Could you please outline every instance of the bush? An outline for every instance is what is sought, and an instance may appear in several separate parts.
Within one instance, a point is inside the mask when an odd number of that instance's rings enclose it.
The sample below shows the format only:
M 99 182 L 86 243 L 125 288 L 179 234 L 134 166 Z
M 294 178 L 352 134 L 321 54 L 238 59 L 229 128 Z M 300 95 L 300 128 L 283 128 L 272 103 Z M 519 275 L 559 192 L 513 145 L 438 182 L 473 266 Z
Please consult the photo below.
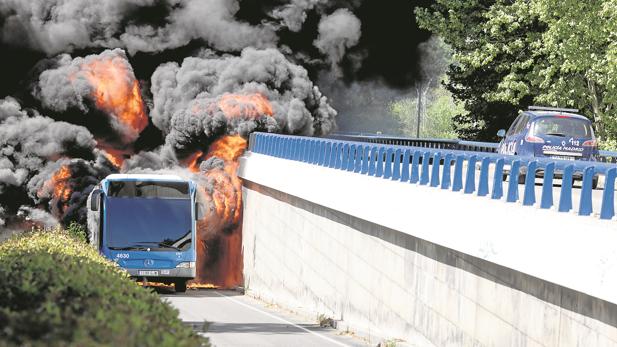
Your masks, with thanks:
M 69 235 L 70 235 L 75 238 L 84 243 L 87 243 L 87 234 L 86 227 L 76 222 L 71 222 L 71 223 L 66 229 Z
M 89 346 L 98 345 L 137 346 L 198 346 L 207 344 L 207 340 L 198 336 L 178 319 L 176 310 L 161 300 L 157 294 L 140 287 L 127 277 L 126 272 L 101 256 L 91 247 L 72 236 L 66 231 L 36 231 L 23 234 L 0 244 L 0 345 L 36 346 L 61 345 Z

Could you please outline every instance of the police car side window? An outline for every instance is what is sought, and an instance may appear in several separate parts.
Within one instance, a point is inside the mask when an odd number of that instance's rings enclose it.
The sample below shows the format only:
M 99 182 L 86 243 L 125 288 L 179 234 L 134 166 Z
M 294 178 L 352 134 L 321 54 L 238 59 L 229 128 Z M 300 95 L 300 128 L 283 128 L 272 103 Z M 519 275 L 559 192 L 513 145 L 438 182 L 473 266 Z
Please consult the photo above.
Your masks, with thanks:
M 522 115 L 520 122 L 518 123 L 514 132 L 512 133 L 515 134 L 520 134 L 525 128 L 528 122 L 530 116 Z
M 518 125 L 523 117 L 523 116 L 521 113 L 515 120 L 512 124 L 507 133 L 506 136 L 508 136 L 512 135 L 516 133 L 515 130 L 517 129 Z

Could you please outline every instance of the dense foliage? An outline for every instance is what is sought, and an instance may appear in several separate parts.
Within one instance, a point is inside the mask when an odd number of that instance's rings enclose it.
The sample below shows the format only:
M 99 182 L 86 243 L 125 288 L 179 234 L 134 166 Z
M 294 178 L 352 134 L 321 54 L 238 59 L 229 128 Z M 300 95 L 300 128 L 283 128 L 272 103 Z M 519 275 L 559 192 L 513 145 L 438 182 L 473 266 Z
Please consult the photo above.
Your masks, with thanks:
M 198 346 L 208 344 L 177 318 L 177 311 L 164 302 L 154 293 L 141 288 L 128 278 L 124 271 L 102 257 L 93 249 L 65 231 L 39 231 L 23 234 L 0 244 L 0 325 L 0 345 L 35 346 L 73 345 L 78 346 L 110 345 L 125 346 Z
M 613 143 L 617 135 L 617 77 L 615 73 L 617 69 L 617 0 L 587 1 L 565 0 L 438 0 L 430 7 L 417 9 L 416 13 L 421 26 L 437 34 L 454 49 L 454 63 L 449 70 L 447 87 L 457 99 L 464 101 L 469 115 L 458 116 L 457 122 L 466 129 L 460 131 L 464 137 L 492 140 L 498 129 L 507 127 L 516 115 L 517 110 L 532 104 L 577 108 L 593 121 L 598 134 L 605 143 Z

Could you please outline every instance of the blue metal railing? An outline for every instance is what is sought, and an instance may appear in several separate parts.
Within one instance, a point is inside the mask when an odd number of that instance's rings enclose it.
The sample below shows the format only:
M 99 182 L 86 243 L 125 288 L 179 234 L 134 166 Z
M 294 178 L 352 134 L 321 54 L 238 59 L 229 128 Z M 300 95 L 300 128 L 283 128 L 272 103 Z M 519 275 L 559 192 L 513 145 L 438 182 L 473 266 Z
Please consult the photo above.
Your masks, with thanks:
M 383 144 L 407 146 L 428 148 L 447 149 L 453 149 L 466 151 L 485 152 L 489 152 L 496 153 L 498 149 L 499 143 L 489 142 L 468 141 L 455 139 L 442 139 L 420 138 L 414 138 L 394 136 L 387 136 L 376 134 L 358 134 L 336 133 L 327 137 L 329 138 L 343 140 L 363 142 Z M 617 152 L 599 150 L 598 162 L 617 163 Z
M 253 152 L 371 176 L 403 182 L 408 182 L 437 188 L 490 197 L 497 200 L 505 197 L 505 201 L 512 203 L 519 201 L 527 207 L 536 204 L 535 178 L 541 174 L 543 179 L 539 205 L 543 210 L 555 206 L 559 212 L 573 211 L 572 186 L 574 178 L 583 179 L 579 201 L 578 214 L 587 216 L 594 212 L 592 199 L 593 179 L 604 175 L 605 183 L 599 215 L 601 219 L 610 220 L 615 216 L 614 200 L 615 196 L 615 180 L 617 176 L 617 165 L 597 162 L 558 160 L 539 158 L 529 158 L 486 152 L 470 152 L 453 149 L 433 149 L 395 145 L 387 145 L 327 138 L 315 138 L 263 133 L 252 133 L 248 149 Z M 553 185 L 557 175 L 561 176 L 562 181 L 558 204 L 553 201 Z M 525 177 L 522 200 L 519 194 L 519 177 Z M 489 169 L 493 174 L 493 181 L 489 182 Z M 478 184 L 476 187 L 476 174 L 479 170 Z M 508 181 L 503 181 L 507 175 Z

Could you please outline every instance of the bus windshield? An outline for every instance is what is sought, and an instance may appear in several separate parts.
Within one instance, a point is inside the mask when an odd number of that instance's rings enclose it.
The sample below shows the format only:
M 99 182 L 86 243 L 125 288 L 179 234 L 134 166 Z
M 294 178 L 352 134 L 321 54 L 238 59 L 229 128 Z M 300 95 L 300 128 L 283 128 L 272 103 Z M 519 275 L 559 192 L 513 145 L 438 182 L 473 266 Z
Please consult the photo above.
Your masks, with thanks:
M 188 184 L 185 198 L 184 191 L 176 186 L 152 184 L 152 182 L 140 186 L 138 182 L 117 182 L 125 185 L 116 185 L 115 191 L 110 184 L 109 195 L 106 200 L 105 217 L 106 242 L 109 249 L 122 250 L 142 250 L 149 249 L 153 251 L 183 251 L 189 249 L 192 241 L 192 206 L 188 191 Z

